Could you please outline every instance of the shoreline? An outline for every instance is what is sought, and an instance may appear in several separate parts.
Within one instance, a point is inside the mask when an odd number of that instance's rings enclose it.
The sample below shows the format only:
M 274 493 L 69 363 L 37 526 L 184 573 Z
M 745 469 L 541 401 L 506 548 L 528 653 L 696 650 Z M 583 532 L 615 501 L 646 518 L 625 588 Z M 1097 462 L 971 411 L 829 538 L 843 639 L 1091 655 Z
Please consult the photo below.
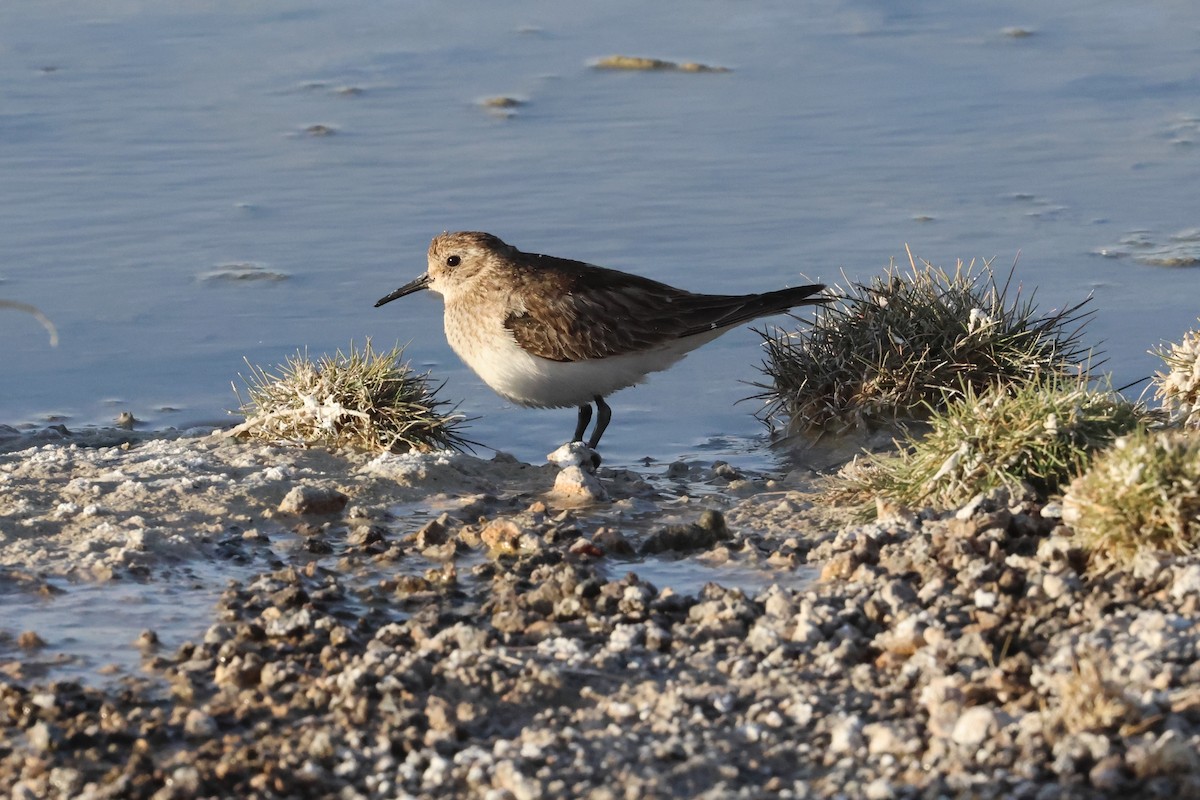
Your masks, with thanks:
M 99 447 L 67 441 L 0 453 L 0 583 L 5 584 L 0 641 L 0 789 L 16 797 L 345 796 L 623 796 L 1102 797 L 1200 793 L 1200 557 L 1148 557 L 1106 575 L 1088 573 L 1054 506 L 995 494 L 950 513 L 896 516 L 867 525 L 847 525 L 821 503 L 807 469 L 776 475 L 743 474 L 734 464 L 678 463 L 661 476 L 601 468 L 611 503 L 589 504 L 553 495 L 556 468 L 459 455 L 379 456 L 277 448 L 211 436 L 120 432 L 125 444 Z M 54 678 L 55 633 L 20 626 L 22 602 L 82 585 L 167 586 L 218 580 L 224 564 L 231 583 L 198 616 L 194 632 L 154 629 L 121 645 L 137 654 L 138 671 L 92 683 Z M 721 575 L 741 575 L 741 589 L 721 585 Z

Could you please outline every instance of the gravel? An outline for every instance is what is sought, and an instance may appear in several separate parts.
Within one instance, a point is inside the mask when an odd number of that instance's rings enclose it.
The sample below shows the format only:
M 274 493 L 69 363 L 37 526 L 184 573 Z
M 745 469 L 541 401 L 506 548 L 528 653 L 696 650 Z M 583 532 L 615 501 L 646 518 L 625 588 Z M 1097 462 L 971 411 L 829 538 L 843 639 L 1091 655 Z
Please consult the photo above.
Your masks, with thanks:
M 0 790 L 15 798 L 392 797 L 674 797 L 1059 798 L 1200 796 L 1200 558 L 1161 556 L 1093 575 L 1054 509 L 998 492 L 947 512 L 898 513 L 869 525 L 847 524 L 822 504 L 805 469 L 768 477 L 723 464 L 672 464 L 657 476 L 574 463 L 590 501 L 554 491 L 561 469 L 458 455 L 376 457 L 278 449 L 198 435 L 127 438 L 114 447 L 62 438 L 0 455 L 0 583 L 24 602 L 87 584 L 171 583 L 206 563 L 241 565 L 197 629 L 135 632 L 141 672 L 109 679 L 63 680 L 28 667 L 62 638 L 58 630 L 21 631 L 19 607 L 7 602 L 0 624 Z M 748 591 L 713 582 L 687 593 L 636 575 L 651 564 L 661 569 L 761 570 L 767 577 Z M 18 647 L 21 633 L 40 637 L 38 648 Z

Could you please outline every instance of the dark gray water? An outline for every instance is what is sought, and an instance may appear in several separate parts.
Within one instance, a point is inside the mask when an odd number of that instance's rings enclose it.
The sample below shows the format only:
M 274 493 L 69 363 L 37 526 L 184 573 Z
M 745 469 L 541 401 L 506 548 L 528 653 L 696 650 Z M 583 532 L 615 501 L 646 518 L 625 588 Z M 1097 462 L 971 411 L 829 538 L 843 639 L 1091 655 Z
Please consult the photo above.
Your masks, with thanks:
M 370 336 L 380 347 L 406 341 L 415 364 L 432 370 L 475 422 L 472 437 L 535 461 L 568 437 L 574 412 L 517 410 L 492 395 L 447 349 L 434 297 L 412 297 L 377 310 L 374 299 L 421 272 L 430 236 L 445 229 L 486 229 L 527 250 L 584 259 L 710 292 L 767 289 L 811 278 L 866 280 L 905 250 L 938 264 L 993 256 L 1003 270 L 1020 254 L 1016 275 L 1048 308 L 1096 293 L 1090 339 L 1103 345 L 1118 385 L 1149 375 L 1157 362 L 1144 351 L 1197 325 L 1200 270 L 1141 263 L 1196 253 L 1200 215 L 1200 8 L 1193 2 L 828 2 L 397 3 L 67 2 L 7 0 L 0 16 L 0 297 L 39 305 L 60 327 L 56 350 L 32 317 L 0 309 L 0 423 L 36 422 L 60 414 L 72 425 L 107 421 L 126 408 L 155 427 L 218 419 L 235 403 L 229 384 L 249 360 L 272 365 L 299 348 L 322 354 Z M 617 394 L 605 451 L 610 463 L 749 452 L 761 447 L 753 402 L 733 406 L 758 376 L 759 338 L 743 329 L 728 335 L 642 387 Z M 588 62 L 614 52 L 730 66 L 728 74 L 622 73 L 593 70 Z M 249 281 L 202 277 L 229 264 L 257 266 L 283 279 Z M 497 94 L 525 100 L 510 118 L 487 113 L 478 101 Z

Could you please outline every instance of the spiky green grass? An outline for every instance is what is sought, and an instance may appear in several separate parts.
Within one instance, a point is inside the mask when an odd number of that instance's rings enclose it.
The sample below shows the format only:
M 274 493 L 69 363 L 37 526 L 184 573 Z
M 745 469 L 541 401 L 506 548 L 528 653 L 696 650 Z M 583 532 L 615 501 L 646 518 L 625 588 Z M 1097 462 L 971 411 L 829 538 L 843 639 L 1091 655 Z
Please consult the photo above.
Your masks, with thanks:
M 892 265 L 869 284 L 833 288 L 840 301 L 817 308 L 811 327 L 793 333 L 763 332 L 767 353 L 762 369 L 771 382 L 760 385 L 765 406 L 760 416 L 769 425 L 782 420 L 793 431 L 869 428 L 923 416 L 968 391 L 983 392 L 990 386 L 1019 383 L 1075 371 L 1088 354 L 1080 343 L 1080 333 L 1091 312 L 1081 312 L 1088 300 L 1041 316 L 1032 299 L 1010 286 L 1011 276 L 1000 286 L 990 264 L 958 263 L 953 273 L 911 258 L 907 270 Z
M 907 437 L 898 453 L 875 456 L 845 473 L 847 491 L 836 494 L 861 504 L 867 514 L 879 499 L 914 509 L 930 506 L 939 509 L 957 508 L 978 494 L 1002 487 L 1016 490 L 1027 484 L 1046 497 L 1084 470 L 1095 452 L 1138 428 L 1148 416 L 1142 407 L 1131 403 L 1107 388 L 1092 388 L 1084 378 L 1032 381 L 978 392 L 969 386 L 928 417 L 929 431 L 923 438 Z
M 1152 383 L 1155 388 L 1155 398 L 1160 401 L 1174 423 L 1188 428 L 1200 428 L 1200 331 L 1193 330 L 1185 334 L 1183 341 L 1150 351 L 1164 360 L 1166 372 L 1157 372 Z
M 248 398 L 244 402 L 236 384 L 234 389 L 246 421 L 232 430 L 231 435 L 308 446 L 399 452 L 450 449 L 461 450 L 469 444 L 458 432 L 465 419 L 448 408 L 449 402 L 436 398 L 437 387 L 431 387 L 428 375 L 415 373 L 403 360 L 403 348 L 395 347 L 384 354 L 374 351 L 369 340 L 360 351 L 352 343 L 347 354 L 324 355 L 314 361 L 300 351 L 272 371 L 248 363 L 250 375 L 240 377 L 245 382 Z
M 1118 559 L 1127 558 L 1142 550 L 1156 550 L 1182 554 L 1195 551 L 1200 543 L 1200 431 L 1142 431 L 1121 439 L 1097 457 L 1088 470 L 1071 483 L 1063 498 L 1064 520 L 1072 526 L 1076 539 L 1088 549 Z

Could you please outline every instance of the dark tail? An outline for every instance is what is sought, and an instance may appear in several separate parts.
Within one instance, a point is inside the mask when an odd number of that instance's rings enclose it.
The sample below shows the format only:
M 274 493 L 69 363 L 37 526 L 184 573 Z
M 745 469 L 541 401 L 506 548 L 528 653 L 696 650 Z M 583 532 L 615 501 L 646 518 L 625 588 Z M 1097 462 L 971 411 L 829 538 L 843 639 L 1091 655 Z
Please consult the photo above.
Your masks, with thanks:
M 824 284 L 814 284 L 757 294 L 728 296 L 718 295 L 693 295 L 684 316 L 693 316 L 694 321 L 681 336 L 687 336 L 744 323 L 761 317 L 785 312 L 794 307 L 808 305 L 819 305 L 829 302 L 832 298 L 811 296 L 825 289 Z

